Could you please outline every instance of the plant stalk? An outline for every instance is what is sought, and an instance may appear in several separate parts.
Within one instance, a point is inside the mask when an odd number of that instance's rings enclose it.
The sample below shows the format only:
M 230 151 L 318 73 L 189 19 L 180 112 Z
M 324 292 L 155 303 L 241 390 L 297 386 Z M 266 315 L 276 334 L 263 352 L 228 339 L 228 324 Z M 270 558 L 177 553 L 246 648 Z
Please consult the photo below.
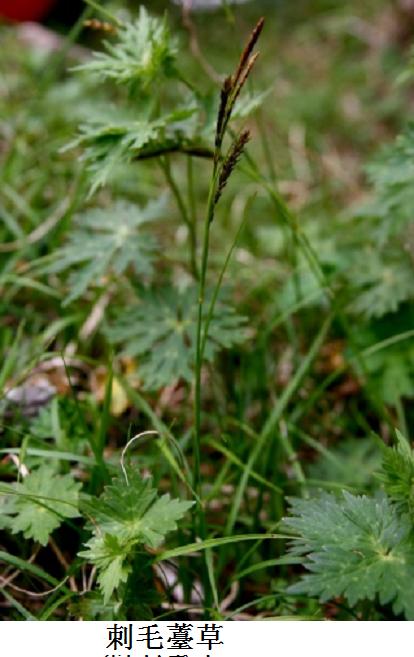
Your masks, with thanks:
M 160 164 L 166 179 L 175 199 L 183 221 L 187 227 L 188 233 L 190 253 L 190 268 L 195 280 L 198 280 L 199 275 L 196 256 L 197 244 L 195 226 L 189 214 L 180 190 L 172 174 L 168 157 L 166 155 L 165 158 L 160 160 Z
M 198 292 L 198 308 L 196 342 L 195 383 L 194 420 L 195 427 L 194 436 L 194 472 L 193 487 L 200 499 L 200 453 L 201 431 L 201 375 L 203 350 L 202 345 L 203 312 L 206 282 L 210 236 L 210 227 L 214 216 L 216 185 L 217 187 L 217 170 L 218 168 L 217 159 L 215 159 L 209 190 L 207 208 L 204 225 L 204 231 L 202 248 L 201 265 Z

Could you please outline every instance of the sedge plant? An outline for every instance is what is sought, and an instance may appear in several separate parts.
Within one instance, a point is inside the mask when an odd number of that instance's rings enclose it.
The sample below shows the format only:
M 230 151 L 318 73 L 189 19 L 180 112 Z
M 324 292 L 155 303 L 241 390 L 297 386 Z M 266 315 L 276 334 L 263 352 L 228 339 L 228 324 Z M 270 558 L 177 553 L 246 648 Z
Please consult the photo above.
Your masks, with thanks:
M 164 174 L 189 235 L 189 268 L 196 285 L 184 295 L 170 287 L 141 289 L 139 302 L 135 308 L 130 308 L 104 330 L 112 344 L 126 343 L 128 354 L 144 356 L 140 371 L 146 388 L 157 388 L 181 375 L 190 382 L 194 376 L 194 416 L 191 489 L 195 499 L 193 529 L 193 540 L 207 541 L 200 470 L 202 443 L 202 368 L 219 347 L 227 346 L 241 339 L 243 321 L 221 302 L 221 285 L 228 258 L 212 292 L 207 287 L 211 227 L 221 196 L 249 140 L 249 131 L 244 129 L 235 134 L 229 125 L 242 101 L 241 94 L 258 57 L 254 50 L 265 22 L 261 18 L 249 37 L 234 73 L 223 80 L 216 119 L 194 132 L 194 114 L 200 120 L 204 112 L 204 98 L 184 77 L 178 66 L 176 41 L 170 34 L 166 21 L 153 18 L 141 7 L 138 22 L 129 24 L 113 20 L 112 37 L 117 44 L 106 43 L 105 52 L 96 54 L 91 60 L 77 68 L 93 78 L 126 87 L 125 109 L 117 115 L 90 118 L 81 128 L 80 135 L 69 148 L 81 148 L 86 165 L 92 175 L 91 195 L 109 182 L 117 165 L 139 160 L 156 160 Z M 163 213 L 163 198 L 141 207 L 119 202 L 110 209 L 93 208 L 80 215 L 70 241 L 45 267 L 47 273 L 59 273 L 80 265 L 71 276 L 71 291 L 64 303 L 71 303 L 82 295 L 103 275 L 115 276 L 126 273 L 129 267 L 144 282 L 152 273 L 158 247 L 148 230 L 152 222 Z M 194 210 L 188 211 L 181 192 L 174 178 L 169 158 L 176 152 L 188 157 L 190 178 L 193 157 L 208 159 L 212 164 L 199 259 L 197 249 L 197 229 Z M 101 565 L 100 583 L 107 601 L 117 585 L 127 580 L 132 564 L 127 565 L 122 546 L 110 539 L 104 545 L 96 535 L 88 544 L 90 550 L 82 553 Z M 164 108 L 160 84 L 172 80 L 187 87 L 190 95 L 184 107 Z M 202 581 L 205 609 L 211 606 L 211 591 L 217 602 L 209 554 L 206 548 Z M 115 581 L 108 571 L 110 560 L 118 555 L 119 568 Z M 133 115 L 129 106 L 138 99 L 141 106 L 138 121 Z M 153 333 L 161 346 L 165 335 L 165 351 L 154 349 L 150 339 Z M 175 331 L 171 340 L 171 311 L 176 312 Z M 206 143 L 205 135 L 212 135 L 213 148 Z M 113 223 L 113 213 L 122 219 L 121 225 Z M 154 101 L 155 88 L 160 96 Z M 95 258 L 97 250 L 103 255 Z
M 201 373 L 208 332 L 219 290 L 217 286 L 210 303 L 207 315 L 203 321 L 211 226 L 213 222 L 217 205 L 225 187 L 238 161 L 242 155 L 250 136 L 249 131 L 245 130 L 232 139 L 227 152 L 223 155 L 223 144 L 235 104 L 251 72 L 259 53 L 253 51 L 262 30 L 264 22 L 262 18 L 253 30 L 247 43 L 241 55 L 237 69 L 233 75 L 225 78 L 222 86 L 215 134 L 213 164 L 204 224 L 198 296 L 198 305 L 195 370 L 194 425 L 194 490 L 200 496 L 200 469 L 201 421 L 202 404 L 201 393 Z

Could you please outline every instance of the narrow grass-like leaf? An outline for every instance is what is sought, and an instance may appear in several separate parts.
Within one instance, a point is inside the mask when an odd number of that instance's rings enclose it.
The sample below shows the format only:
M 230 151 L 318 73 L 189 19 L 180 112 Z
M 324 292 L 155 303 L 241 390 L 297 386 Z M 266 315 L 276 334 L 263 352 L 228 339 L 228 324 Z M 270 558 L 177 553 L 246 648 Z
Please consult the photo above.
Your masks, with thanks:
M 162 561 L 180 556 L 184 556 L 208 549 L 242 541 L 257 540 L 286 539 L 290 537 L 285 534 L 240 534 L 242 535 L 227 536 L 219 538 L 213 538 L 167 550 L 156 556 L 156 562 Z
M 34 576 L 35 576 L 53 586 L 57 586 L 62 583 L 60 582 L 37 565 L 31 563 L 31 562 L 6 552 L 0 550 L 0 561 L 8 564 L 24 572 L 27 572 Z
M 1 587 L 3 595 L 9 602 L 21 615 L 26 621 L 35 621 L 38 619 L 30 613 L 21 603 L 17 600 L 3 587 Z
M 255 463 L 262 451 L 270 435 L 276 428 L 287 406 L 307 372 L 323 343 L 332 321 L 332 316 L 328 316 L 316 337 L 309 351 L 296 372 L 286 387 L 274 408 L 270 414 L 257 440 L 256 444 L 251 451 L 244 471 L 236 491 L 233 502 L 226 525 L 226 533 L 231 534 L 240 509 L 247 484 Z
M 294 565 L 301 564 L 302 560 L 298 557 L 288 556 L 284 556 L 282 557 L 268 560 L 257 563 L 235 574 L 232 579 L 234 580 L 238 580 L 246 576 L 261 570 L 269 568 L 274 568 L 275 566 L 279 566 Z

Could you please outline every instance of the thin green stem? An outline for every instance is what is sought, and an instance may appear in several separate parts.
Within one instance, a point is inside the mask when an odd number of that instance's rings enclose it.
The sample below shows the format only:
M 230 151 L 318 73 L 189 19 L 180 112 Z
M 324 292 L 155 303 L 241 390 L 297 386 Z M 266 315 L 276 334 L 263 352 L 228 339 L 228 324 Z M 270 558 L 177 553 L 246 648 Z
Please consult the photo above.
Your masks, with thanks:
M 195 240 L 195 245 L 197 248 L 197 211 L 195 190 L 194 183 L 194 171 L 193 160 L 192 156 L 187 156 L 187 183 L 188 203 L 190 216 L 190 220 L 193 227 L 194 234 Z
M 69 51 L 72 46 L 76 42 L 84 27 L 84 23 L 93 14 L 92 7 L 88 6 L 83 9 L 83 11 L 62 42 L 62 46 L 55 52 L 51 56 L 48 63 L 44 68 L 37 85 L 37 101 L 53 82 L 57 80 L 62 71 L 62 66 Z
M 198 280 L 199 276 L 196 254 L 197 254 L 197 246 L 195 226 L 189 214 L 182 195 L 178 186 L 172 174 L 169 159 L 166 155 L 164 158 L 160 158 L 159 162 L 169 186 L 175 199 L 183 221 L 187 227 L 189 240 L 190 254 L 190 265 L 191 271 L 195 279 Z
M 208 336 L 208 331 L 214 312 L 215 307 L 225 273 L 231 258 L 232 254 L 247 220 L 247 216 L 245 216 L 241 222 L 227 255 L 224 262 L 217 281 L 206 317 L 204 324 L 204 329 L 201 347 L 201 359 L 203 357 Z
M 200 277 L 199 279 L 196 345 L 195 380 L 195 390 L 194 413 L 195 417 L 194 446 L 194 471 L 193 488 L 200 497 L 200 452 L 201 430 L 201 380 L 202 358 L 202 340 L 203 314 L 208 258 L 210 235 L 210 228 L 214 215 L 216 186 L 217 182 L 217 161 L 215 160 L 210 184 L 207 207 L 204 225 L 204 233 L 202 249 Z
M 407 420 L 404 407 L 403 400 L 399 395 L 395 402 L 399 426 L 401 429 L 401 431 L 405 436 L 409 441 L 409 432 Z
M 290 380 L 279 399 L 267 419 L 261 432 L 261 437 L 267 439 L 273 432 L 277 426 L 292 396 L 297 389 L 299 385 L 321 347 L 331 325 L 333 317 L 331 313 L 325 320 L 322 326 L 308 353 L 302 362 L 295 374 Z
M 288 427 L 284 421 L 279 422 L 279 438 L 282 446 L 291 464 L 297 480 L 302 486 L 301 494 L 306 498 L 309 498 L 309 493 L 306 489 L 306 478 L 297 454 L 290 440 Z
M 263 111 L 259 108 L 257 112 L 257 117 L 256 124 L 258 131 L 265 160 L 268 168 L 269 176 L 272 182 L 275 182 L 277 178 L 276 172 L 276 168 L 274 164 L 272 153 L 270 146 L 271 141 L 266 133 L 265 124 L 263 115 Z
M 368 348 L 364 349 L 363 354 L 366 357 L 370 356 L 386 348 L 394 345 L 400 342 L 414 337 L 414 330 L 413 329 L 394 335 L 381 341 L 376 343 Z
M 202 497 L 200 473 L 201 455 L 201 389 L 202 353 L 202 338 L 203 314 L 210 236 L 210 228 L 214 215 L 218 167 L 218 158 L 215 158 L 210 184 L 204 227 L 204 232 L 201 261 L 201 267 L 199 279 L 197 326 L 196 341 L 195 384 L 194 409 L 194 423 L 193 446 L 194 466 L 193 487 L 199 501 L 196 505 L 193 521 L 193 533 L 204 541 L 207 536 L 206 522 L 202 502 Z M 211 565 L 208 555 L 205 553 L 202 575 L 202 579 L 204 594 L 204 606 L 206 611 L 211 605 L 211 601 L 214 596 L 214 589 L 211 578 Z
M 123 26 L 123 22 L 111 12 L 109 11 L 98 3 L 93 0 L 84 0 L 85 3 L 100 13 L 104 17 L 110 21 L 115 23 L 119 27 Z

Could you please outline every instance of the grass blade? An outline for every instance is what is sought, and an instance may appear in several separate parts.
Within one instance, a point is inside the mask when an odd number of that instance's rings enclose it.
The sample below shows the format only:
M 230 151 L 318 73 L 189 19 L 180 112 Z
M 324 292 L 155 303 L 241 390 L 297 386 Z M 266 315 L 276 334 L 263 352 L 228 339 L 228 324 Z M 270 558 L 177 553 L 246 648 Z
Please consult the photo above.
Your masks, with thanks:
M 291 536 L 280 534 L 242 534 L 240 535 L 228 536 L 217 538 L 213 538 L 198 542 L 192 543 L 165 551 L 161 553 L 156 557 L 155 562 L 158 562 L 177 557 L 187 555 L 216 547 L 220 547 L 227 544 L 236 543 L 242 541 L 259 540 L 282 539 L 291 539 Z

